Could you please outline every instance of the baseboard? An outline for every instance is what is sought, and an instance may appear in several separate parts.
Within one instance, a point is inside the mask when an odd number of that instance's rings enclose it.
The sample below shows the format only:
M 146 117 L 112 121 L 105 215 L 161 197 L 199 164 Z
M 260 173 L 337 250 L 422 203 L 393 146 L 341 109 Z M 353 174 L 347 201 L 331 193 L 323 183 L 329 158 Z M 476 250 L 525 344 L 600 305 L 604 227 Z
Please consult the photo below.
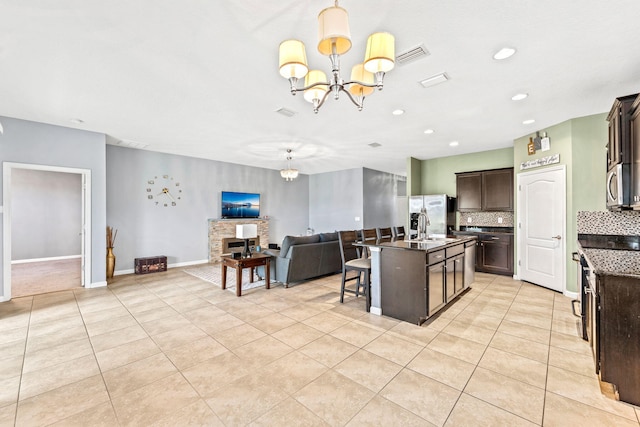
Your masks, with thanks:
M 513 277 L 514 280 L 520 280 L 518 274 L 514 274 Z
M 578 299 L 578 294 L 577 292 L 573 292 L 565 290 L 563 293 L 563 295 L 568 297 L 572 299 Z
M 376 315 L 381 316 L 382 314 L 382 309 L 378 307 L 372 307 L 374 306 L 370 307 L 370 313 Z
M 114 276 L 124 275 L 131 274 L 132 274 L 136 271 L 133 269 L 129 269 L 127 270 L 122 270 L 114 271 Z
M 104 282 L 95 282 L 88 284 L 90 285 L 85 285 L 85 288 L 95 288 L 106 287 L 107 285 L 107 281 L 102 281 Z
M 69 256 L 50 257 L 44 258 L 29 259 L 19 260 L 13 260 L 12 259 L 11 264 L 20 264 L 40 262 L 53 261 L 63 260 L 70 259 L 77 259 L 83 257 L 80 255 L 71 255 Z
M 172 264 L 168 264 L 167 267 L 168 269 L 173 268 L 178 268 L 190 266 L 194 265 L 207 264 L 209 260 L 197 260 L 195 261 L 191 261 L 179 263 Z M 132 274 L 136 273 L 134 269 L 128 269 L 126 270 L 119 270 L 114 272 L 114 276 Z

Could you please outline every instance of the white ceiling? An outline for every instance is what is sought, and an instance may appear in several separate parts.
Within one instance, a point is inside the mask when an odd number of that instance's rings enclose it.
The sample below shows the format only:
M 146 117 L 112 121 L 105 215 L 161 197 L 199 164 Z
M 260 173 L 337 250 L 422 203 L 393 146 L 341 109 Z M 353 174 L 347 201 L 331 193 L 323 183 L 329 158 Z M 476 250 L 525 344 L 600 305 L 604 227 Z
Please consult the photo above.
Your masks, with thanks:
M 339 4 L 349 11 L 353 46 L 342 58 L 343 77 L 348 79 L 351 66 L 362 61 L 367 36 L 374 31 L 389 31 L 396 36 L 396 53 L 424 44 L 431 56 L 396 68 L 386 75 L 384 90 L 369 97 L 360 113 L 344 95 L 337 102 L 330 98 L 316 116 L 301 95 L 291 96 L 287 81 L 278 75 L 278 44 L 288 37 L 305 41 L 310 67 L 330 71 L 329 59 L 317 53 L 317 14 L 333 0 L 110 0 L 2 0 L 0 10 L 0 115 L 107 133 L 115 140 L 147 144 L 145 149 L 276 169 L 285 167 L 285 149 L 294 149 L 293 166 L 308 174 L 358 167 L 404 174 L 407 157 L 425 159 L 512 146 L 514 139 L 569 119 L 608 111 L 614 97 L 640 92 L 640 2 L 636 0 L 344 0 Z M 430 88 L 422 88 L 417 81 L 445 71 L 451 80 Z M 516 56 L 500 62 L 491 57 L 503 45 L 517 48 Z M 292 119 L 274 113 L 280 106 L 298 112 Z M 516 103 L 510 97 L 522 91 L 531 95 Z M 407 111 L 402 117 L 390 114 L 396 107 Z M 431 136 L 423 134 L 427 127 L 436 130 Z M 533 125 L 522 125 L 525 119 L 536 119 Z M 376 149 L 367 146 L 374 141 L 382 145 Z M 454 140 L 460 143 L 455 149 L 448 145 Z

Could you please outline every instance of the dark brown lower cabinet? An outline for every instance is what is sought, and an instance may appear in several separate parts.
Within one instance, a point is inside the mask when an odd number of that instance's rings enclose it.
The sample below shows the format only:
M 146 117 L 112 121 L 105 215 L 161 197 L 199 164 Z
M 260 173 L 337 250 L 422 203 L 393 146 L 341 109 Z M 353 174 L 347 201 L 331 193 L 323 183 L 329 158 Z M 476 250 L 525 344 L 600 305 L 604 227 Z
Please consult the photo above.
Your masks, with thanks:
M 514 250 L 513 243 L 513 236 L 504 234 L 483 234 L 479 236 L 477 250 L 476 271 L 505 275 L 513 275 L 513 254 Z

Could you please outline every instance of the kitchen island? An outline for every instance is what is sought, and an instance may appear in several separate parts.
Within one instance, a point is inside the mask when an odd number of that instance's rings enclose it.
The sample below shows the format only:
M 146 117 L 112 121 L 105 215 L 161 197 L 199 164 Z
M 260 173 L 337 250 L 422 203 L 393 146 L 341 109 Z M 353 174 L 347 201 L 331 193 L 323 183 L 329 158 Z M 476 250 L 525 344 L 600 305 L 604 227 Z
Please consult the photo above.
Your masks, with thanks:
M 471 256 L 475 258 L 475 237 L 464 237 L 460 238 L 439 238 L 420 240 L 400 240 L 388 239 L 369 244 L 363 243 L 359 246 L 368 246 L 371 252 L 371 313 L 380 314 L 419 325 L 446 307 L 460 295 L 469 288 L 469 280 L 465 281 L 465 275 L 472 275 L 474 271 L 473 263 L 465 265 L 465 250 L 474 252 Z

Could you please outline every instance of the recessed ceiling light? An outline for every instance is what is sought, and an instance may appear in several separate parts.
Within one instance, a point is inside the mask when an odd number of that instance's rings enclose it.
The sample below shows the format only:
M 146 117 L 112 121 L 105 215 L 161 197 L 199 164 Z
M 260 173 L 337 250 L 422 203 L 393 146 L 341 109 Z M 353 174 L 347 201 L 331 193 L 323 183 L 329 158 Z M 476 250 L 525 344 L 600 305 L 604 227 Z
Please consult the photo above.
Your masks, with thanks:
M 449 143 L 449 146 L 454 147 L 455 147 L 459 145 L 459 142 L 457 141 L 453 141 Z
M 524 99 L 528 97 L 528 94 L 524 93 L 519 93 L 515 95 L 510 98 L 515 101 L 523 100 Z
M 81 119 L 77 118 L 73 118 L 69 120 L 71 121 L 70 122 L 74 124 L 81 124 L 85 122 Z
M 527 119 L 529 120 L 524 120 L 522 123 L 525 125 L 531 124 L 535 123 L 535 120 L 533 119 Z
M 427 129 L 423 132 L 426 134 L 433 134 L 434 132 L 434 130 L 432 129 Z
M 493 56 L 493 58 L 497 60 L 502 60 L 506 59 L 510 57 L 516 53 L 516 48 L 505 47 L 496 52 Z
M 400 115 L 404 114 L 405 111 L 401 109 L 397 109 L 393 111 L 392 114 L 397 116 Z

